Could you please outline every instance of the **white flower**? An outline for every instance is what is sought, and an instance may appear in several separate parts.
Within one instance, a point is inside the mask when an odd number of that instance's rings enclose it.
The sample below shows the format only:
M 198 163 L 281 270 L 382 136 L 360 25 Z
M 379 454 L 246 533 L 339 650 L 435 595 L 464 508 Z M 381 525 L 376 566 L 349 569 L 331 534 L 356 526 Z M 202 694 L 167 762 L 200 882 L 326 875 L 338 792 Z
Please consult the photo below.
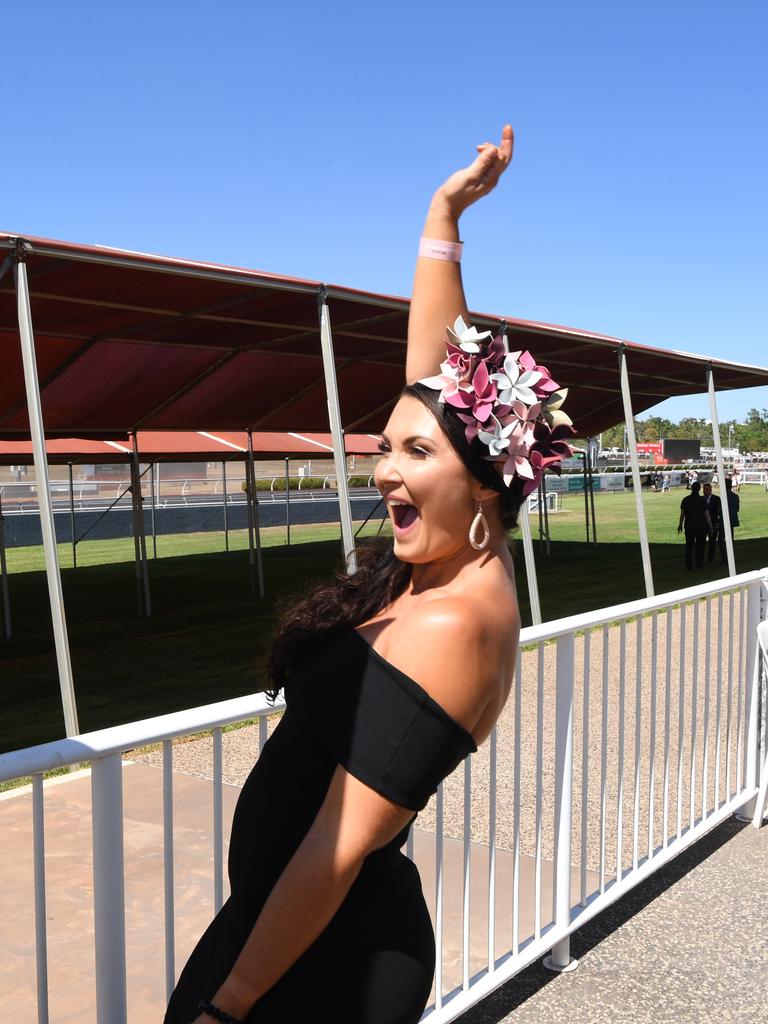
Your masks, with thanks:
M 468 326 L 461 315 L 454 321 L 453 329 L 447 328 L 449 340 L 467 354 L 476 354 L 480 352 L 479 342 L 492 336 L 492 331 L 478 332 L 475 326 Z
M 491 456 L 496 457 L 500 456 L 510 445 L 510 436 L 517 425 L 517 421 L 512 420 L 507 426 L 503 426 L 495 416 L 491 415 L 492 425 L 493 429 L 491 431 L 482 429 L 478 430 L 478 437 L 483 444 L 487 445 Z
M 510 405 L 515 401 L 520 401 L 527 405 L 538 403 L 539 399 L 532 389 L 542 379 L 542 375 L 539 371 L 527 370 L 521 373 L 521 368 L 517 359 L 518 353 L 511 353 L 504 359 L 503 371 L 492 374 L 490 379 L 496 383 L 499 393 L 499 400 L 502 404 Z

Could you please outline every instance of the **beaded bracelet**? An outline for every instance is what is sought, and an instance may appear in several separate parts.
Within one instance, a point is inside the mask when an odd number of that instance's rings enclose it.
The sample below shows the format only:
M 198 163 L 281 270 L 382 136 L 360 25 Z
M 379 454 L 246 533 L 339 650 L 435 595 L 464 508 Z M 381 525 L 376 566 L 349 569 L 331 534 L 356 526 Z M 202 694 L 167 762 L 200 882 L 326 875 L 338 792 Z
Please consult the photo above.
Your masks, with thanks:
M 242 1024 L 242 1022 L 215 1006 L 207 1000 L 201 998 L 198 1003 L 197 1008 L 198 1012 L 206 1014 L 222 1024 Z

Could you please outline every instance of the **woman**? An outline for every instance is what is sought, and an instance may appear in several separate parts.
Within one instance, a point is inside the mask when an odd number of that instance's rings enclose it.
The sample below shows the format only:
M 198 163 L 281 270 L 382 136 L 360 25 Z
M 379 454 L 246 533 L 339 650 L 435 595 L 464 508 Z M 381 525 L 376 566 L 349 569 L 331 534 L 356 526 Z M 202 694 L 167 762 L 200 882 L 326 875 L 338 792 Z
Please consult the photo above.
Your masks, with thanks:
M 232 894 L 192 954 L 172 998 L 165 1024 L 205 1024 L 217 1020 L 296 1024 L 327 1018 L 341 1024 L 405 1024 L 418 1021 L 428 1000 L 434 969 L 434 939 L 416 867 L 400 852 L 414 819 L 440 781 L 487 737 L 505 704 L 513 672 L 520 625 L 513 566 L 505 538 L 523 498 L 549 463 L 554 466 L 569 451 L 560 438 L 569 421 L 558 409 L 564 395 L 527 353 L 507 353 L 504 342 L 465 326 L 466 307 L 459 269 L 458 218 L 467 206 L 492 190 L 512 157 L 513 135 L 506 126 L 499 146 L 483 144 L 471 166 L 451 176 L 432 199 L 418 258 L 409 323 L 405 389 L 384 430 L 375 480 L 389 507 L 395 544 L 361 551 L 357 573 L 320 589 L 286 617 L 276 640 L 269 669 L 273 694 L 284 685 L 287 708 L 242 791 L 233 821 L 229 865 Z M 447 322 L 455 323 L 447 360 L 443 331 Z

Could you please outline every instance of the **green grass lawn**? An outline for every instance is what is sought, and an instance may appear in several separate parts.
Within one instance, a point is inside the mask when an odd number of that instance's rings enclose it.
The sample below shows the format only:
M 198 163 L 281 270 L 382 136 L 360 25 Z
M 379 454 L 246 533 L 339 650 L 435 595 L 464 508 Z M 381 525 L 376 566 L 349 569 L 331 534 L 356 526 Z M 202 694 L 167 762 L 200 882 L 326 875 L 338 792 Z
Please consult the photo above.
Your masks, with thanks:
M 71 568 L 71 550 L 64 544 L 59 549 L 81 731 L 85 731 L 253 692 L 264 685 L 264 661 L 277 605 L 305 592 L 310 583 L 330 574 L 341 560 L 337 524 L 292 528 L 292 546 L 285 546 L 285 529 L 276 527 L 263 531 L 266 600 L 251 600 L 246 531 L 230 534 L 230 552 L 224 552 L 222 534 L 192 534 L 158 538 L 158 559 L 150 559 L 153 618 L 138 618 L 132 541 L 83 542 L 78 548 L 78 569 Z M 633 495 L 597 495 L 598 546 L 585 544 L 583 497 L 566 495 L 562 511 L 550 516 L 551 552 L 547 557 L 535 541 L 542 609 L 546 620 L 645 596 Z M 14 638 L 0 642 L 0 749 L 7 750 L 62 737 L 63 725 L 41 548 L 8 550 Z M 659 593 L 724 575 L 718 559 L 700 572 L 687 572 L 683 565 L 683 542 L 676 532 L 680 501 L 685 492 L 644 496 L 656 586 Z M 742 526 L 736 532 L 736 561 L 739 572 L 768 566 L 768 493 L 746 487 L 742 492 Z M 521 543 L 514 544 L 523 622 L 530 621 Z M 367 526 L 364 535 L 374 534 L 379 523 Z

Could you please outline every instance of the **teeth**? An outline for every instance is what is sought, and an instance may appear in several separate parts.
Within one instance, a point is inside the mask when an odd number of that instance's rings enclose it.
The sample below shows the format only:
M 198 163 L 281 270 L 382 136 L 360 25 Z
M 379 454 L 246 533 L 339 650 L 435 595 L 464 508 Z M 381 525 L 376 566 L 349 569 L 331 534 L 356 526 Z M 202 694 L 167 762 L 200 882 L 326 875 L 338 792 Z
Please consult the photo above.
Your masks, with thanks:
M 391 506 L 405 506 L 409 505 L 409 503 L 390 499 L 387 503 Z

